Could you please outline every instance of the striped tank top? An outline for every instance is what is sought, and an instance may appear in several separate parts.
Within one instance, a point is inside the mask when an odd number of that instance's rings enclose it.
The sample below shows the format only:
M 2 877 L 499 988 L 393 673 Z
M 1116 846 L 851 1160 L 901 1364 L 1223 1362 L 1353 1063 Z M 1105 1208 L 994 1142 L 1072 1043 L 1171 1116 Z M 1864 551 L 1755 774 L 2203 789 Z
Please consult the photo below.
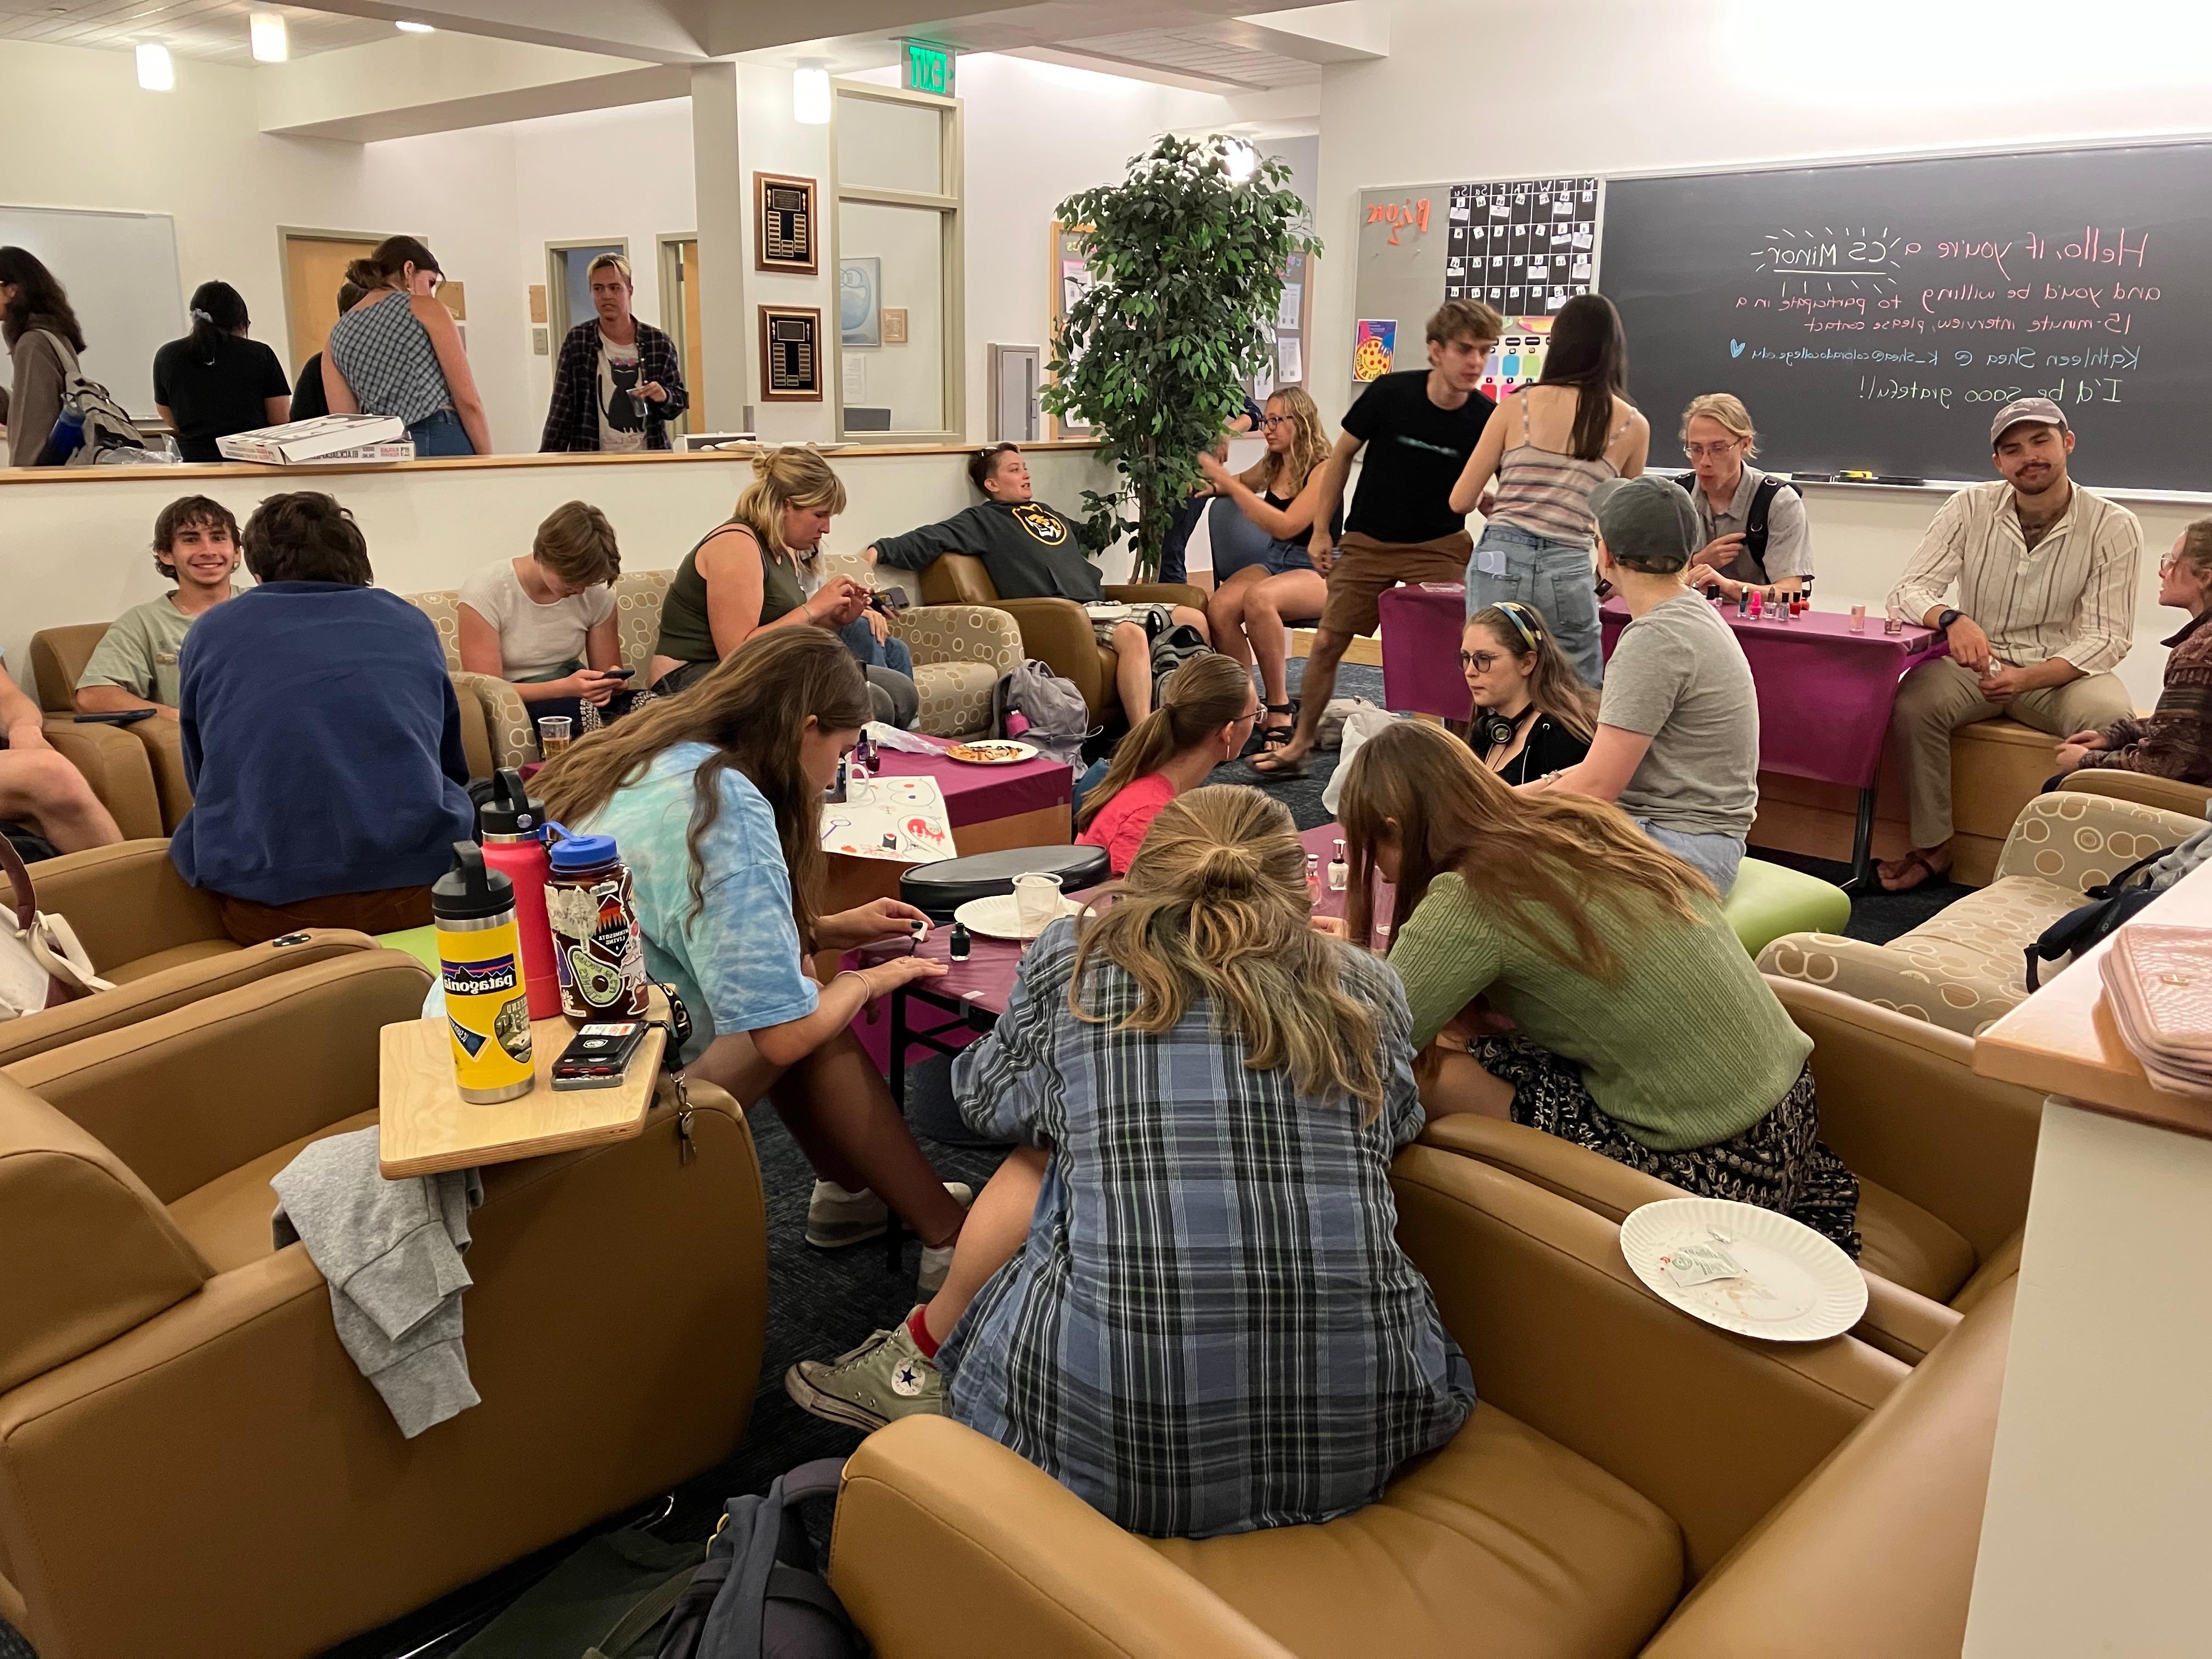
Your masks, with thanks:
M 1589 499 L 1596 484 L 1619 475 L 1618 468 L 1607 459 L 1584 459 L 1534 445 L 1529 437 L 1527 391 L 1517 398 L 1521 418 L 1520 442 L 1503 452 L 1495 485 L 1496 505 L 1486 522 L 1514 527 L 1555 540 L 1590 544 L 1597 528 Z M 1632 417 L 1626 417 L 1606 441 L 1607 448 L 1626 431 Z
M 427 330 L 413 313 L 407 296 L 393 291 L 393 296 L 357 307 L 339 318 L 329 336 L 328 351 L 364 414 L 399 417 L 409 427 L 453 405 L 453 399 Z

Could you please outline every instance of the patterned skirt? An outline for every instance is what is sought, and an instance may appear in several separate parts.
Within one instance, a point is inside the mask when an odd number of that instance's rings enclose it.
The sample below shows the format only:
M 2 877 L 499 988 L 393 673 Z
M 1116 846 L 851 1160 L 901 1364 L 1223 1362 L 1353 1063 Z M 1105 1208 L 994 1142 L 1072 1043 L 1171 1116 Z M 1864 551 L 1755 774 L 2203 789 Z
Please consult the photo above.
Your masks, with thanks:
M 1734 1138 L 1705 1146 L 1667 1152 L 1645 1146 L 1601 1109 L 1588 1091 L 1578 1064 L 1522 1038 L 1501 1036 L 1471 1042 L 1468 1052 L 1489 1073 L 1515 1085 L 1512 1121 L 1568 1140 L 1697 1195 L 1747 1202 L 1784 1213 L 1834 1242 L 1856 1261 L 1862 1244 L 1854 1224 L 1860 1188 L 1856 1178 L 1818 1138 L 1818 1106 L 1809 1064 L 1774 1109 Z

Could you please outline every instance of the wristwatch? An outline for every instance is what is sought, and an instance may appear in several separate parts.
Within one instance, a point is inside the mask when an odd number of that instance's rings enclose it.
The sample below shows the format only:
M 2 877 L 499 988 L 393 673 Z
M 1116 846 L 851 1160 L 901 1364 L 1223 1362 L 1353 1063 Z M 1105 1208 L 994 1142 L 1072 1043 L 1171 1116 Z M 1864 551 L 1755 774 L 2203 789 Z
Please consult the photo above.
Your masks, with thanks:
M 1940 612 L 1936 625 L 1940 630 L 1947 631 L 1954 623 L 1961 619 L 1963 613 L 1955 608 L 1947 608 Z

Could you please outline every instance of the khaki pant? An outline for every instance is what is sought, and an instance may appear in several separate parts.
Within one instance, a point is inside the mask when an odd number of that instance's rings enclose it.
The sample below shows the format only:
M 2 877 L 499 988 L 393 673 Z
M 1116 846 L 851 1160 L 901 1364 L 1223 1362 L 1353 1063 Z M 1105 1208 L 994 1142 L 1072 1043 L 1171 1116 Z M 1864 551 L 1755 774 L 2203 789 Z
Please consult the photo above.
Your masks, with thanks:
M 1954 834 L 1951 735 L 1960 726 L 2004 716 L 2063 738 L 2080 731 L 2104 728 L 2134 714 L 2133 703 L 2119 679 L 2109 672 L 2090 675 L 2059 687 L 2039 689 L 2017 695 L 2007 704 L 1991 703 L 1983 695 L 1974 674 L 1946 657 L 1909 672 L 1903 680 L 1893 710 L 1891 730 L 1907 781 L 1912 846 L 1929 849 L 1947 842 Z

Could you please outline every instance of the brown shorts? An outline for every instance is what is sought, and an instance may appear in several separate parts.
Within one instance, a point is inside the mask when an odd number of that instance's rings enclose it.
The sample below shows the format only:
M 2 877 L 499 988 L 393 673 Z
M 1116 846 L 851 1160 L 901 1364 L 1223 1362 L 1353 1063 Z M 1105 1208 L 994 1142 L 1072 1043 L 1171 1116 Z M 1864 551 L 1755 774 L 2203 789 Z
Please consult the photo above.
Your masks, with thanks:
M 216 895 L 222 922 L 232 940 L 243 947 L 266 942 L 286 933 L 307 928 L 349 928 L 374 935 L 408 930 L 432 923 L 431 888 L 425 886 L 328 896 L 281 906 L 270 906 L 234 896 Z
M 1323 631 L 1353 635 L 1375 634 L 1379 625 L 1378 597 L 1391 587 L 1407 582 L 1462 582 L 1474 545 L 1472 537 L 1465 531 L 1421 544 L 1384 544 L 1357 532 L 1340 538 L 1327 576 L 1328 597 L 1317 626 Z

